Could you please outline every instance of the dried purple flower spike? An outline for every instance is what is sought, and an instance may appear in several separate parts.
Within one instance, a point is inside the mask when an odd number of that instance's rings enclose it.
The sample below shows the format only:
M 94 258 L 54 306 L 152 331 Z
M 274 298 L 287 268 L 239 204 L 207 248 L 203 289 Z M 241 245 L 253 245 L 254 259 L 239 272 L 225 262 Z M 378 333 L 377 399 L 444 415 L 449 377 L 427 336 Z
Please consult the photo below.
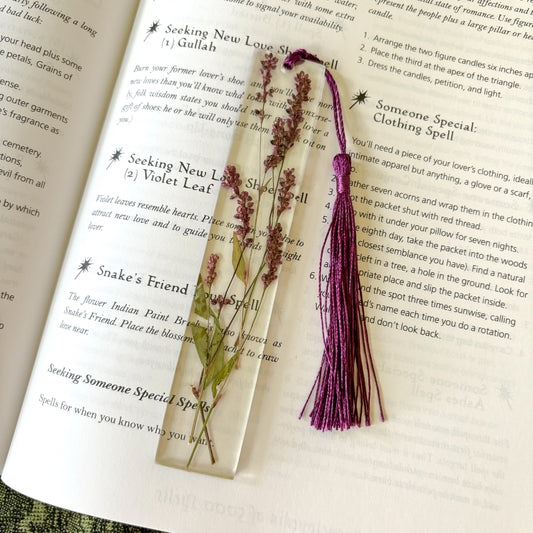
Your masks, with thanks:
M 267 87 L 270 85 L 272 78 L 272 72 L 276 67 L 279 59 L 272 54 L 266 54 L 264 60 L 260 61 L 261 65 L 259 71 L 262 77 L 262 91 L 258 91 L 255 95 L 255 100 L 262 103 L 262 108 L 255 111 L 261 122 L 262 123 L 265 117 L 264 107 L 268 98 L 272 97 L 273 93 L 273 89 Z
M 227 165 L 225 169 L 223 174 L 224 178 L 221 183 L 221 186 L 225 188 L 232 189 L 233 194 L 230 199 L 240 196 L 240 190 L 239 188 L 242 184 L 242 179 L 241 181 L 240 176 L 236 171 L 236 167 L 231 165 Z
M 295 90 L 289 98 L 287 102 L 288 106 L 286 109 L 288 116 L 286 119 L 278 118 L 274 121 L 272 128 L 272 140 L 273 150 L 271 155 L 267 156 L 264 162 L 265 171 L 275 167 L 282 161 L 285 156 L 287 151 L 292 147 L 301 131 L 299 127 L 304 120 L 303 111 L 303 103 L 309 100 L 309 93 L 311 89 L 311 81 L 308 75 L 303 72 L 299 72 L 295 77 Z
M 268 226 L 267 229 L 268 233 L 266 245 L 267 247 L 266 260 L 268 271 L 262 275 L 261 279 L 262 279 L 265 289 L 277 278 L 277 271 L 282 262 L 282 246 L 283 242 L 282 227 L 279 221 L 274 227 Z
M 234 217 L 241 221 L 241 225 L 237 226 L 235 233 L 238 237 L 241 243 L 243 249 L 251 244 L 251 240 L 246 238 L 250 232 L 251 228 L 250 222 L 251 216 L 254 211 L 254 203 L 250 194 L 246 191 L 241 191 L 240 188 L 242 181 L 234 166 L 229 165 L 225 167 L 224 178 L 221 184 L 224 188 L 231 189 L 233 193 L 229 199 L 238 199 L 236 213 Z
M 242 244 L 245 244 L 246 238 L 249 233 L 251 228 L 250 221 L 251 216 L 254 211 L 254 204 L 251 195 L 243 190 L 238 198 L 238 203 L 236 211 L 235 218 L 241 221 L 242 225 L 237 226 L 235 233 L 240 239 Z
M 300 132 L 299 125 L 304 121 L 303 112 L 303 103 L 309 101 L 309 93 L 311 89 L 311 81 L 309 75 L 302 71 L 299 71 L 295 77 L 295 92 L 288 100 L 289 107 L 286 110 L 289 116 L 287 120 L 287 136 L 290 143 L 289 148 L 293 145 Z
M 207 274 L 205 282 L 208 287 L 211 287 L 217 275 L 216 270 L 216 266 L 219 259 L 219 255 L 212 253 L 209 257 L 207 267 Z
M 294 168 L 283 170 L 283 174 L 279 180 L 278 198 L 277 213 L 278 217 L 286 210 L 291 209 L 290 204 L 292 197 L 290 190 L 294 186 L 296 182 L 296 178 L 294 172 Z

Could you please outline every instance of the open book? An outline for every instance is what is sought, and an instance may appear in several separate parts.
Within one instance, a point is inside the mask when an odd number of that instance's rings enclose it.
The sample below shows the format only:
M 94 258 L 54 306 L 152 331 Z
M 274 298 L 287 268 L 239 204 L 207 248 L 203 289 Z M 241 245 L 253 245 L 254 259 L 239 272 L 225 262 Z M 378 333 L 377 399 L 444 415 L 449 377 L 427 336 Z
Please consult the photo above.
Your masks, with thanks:
M 385 0 L 314 0 L 78 1 L 4 0 L 0 2 L 0 358 L 2 480 L 11 487 L 34 498 L 80 512 L 168 531 L 198 531 L 214 524 L 226 531 L 401 532 L 527 532 L 533 527 L 532 377 L 532 262 L 533 22 L 531 1 L 396 2 Z M 173 469 L 155 462 L 166 406 L 220 182 L 235 127 L 243 102 L 251 55 L 260 48 L 282 54 L 304 47 L 327 62 L 339 85 L 353 169 L 351 183 L 358 233 L 359 263 L 373 354 L 386 408 L 386 422 L 344 432 L 318 432 L 298 418 L 323 355 L 317 293 L 317 261 L 331 211 L 331 159 L 337 149 L 327 91 L 319 108 L 308 166 L 286 256 L 237 475 L 233 481 Z M 117 383 L 139 394 L 120 394 Z

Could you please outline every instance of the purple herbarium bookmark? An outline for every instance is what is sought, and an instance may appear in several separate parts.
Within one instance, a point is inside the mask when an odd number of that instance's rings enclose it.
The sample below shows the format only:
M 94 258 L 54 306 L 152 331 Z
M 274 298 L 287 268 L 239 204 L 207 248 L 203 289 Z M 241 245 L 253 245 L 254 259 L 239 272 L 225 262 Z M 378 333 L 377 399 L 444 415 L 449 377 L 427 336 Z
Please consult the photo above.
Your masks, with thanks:
M 374 386 L 382 421 L 384 416 L 379 387 L 371 355 L 368 335 L 364 313 L 362 292 L 358 274 L 355 219 L 350 193 L 351 158 L 346 152 L 346 141 L 338 88 L 331 73 L 326 69 L 325 76 L 332 94 L 335 125 L 340 151 L 333 159 L 333 167 L 337 182 L 337 196 L 333 207 L 332 218 L 321 252 L 320 261 L 319 292 L 324 349 L 320 369 L 300 417 L 303 413 L 314 392 L 314 405 L 310 414 L 312 425 L 320 430 L 345 429 L 371 423 L 371 399 Z M 305 60 L 322 63 L 318 58 L 300 49 L 287 56 L 283 66 L 290 70 L 295 64 Z M 323 257 L 329 241 L 330 264 L 323 304 L 321 283 Z

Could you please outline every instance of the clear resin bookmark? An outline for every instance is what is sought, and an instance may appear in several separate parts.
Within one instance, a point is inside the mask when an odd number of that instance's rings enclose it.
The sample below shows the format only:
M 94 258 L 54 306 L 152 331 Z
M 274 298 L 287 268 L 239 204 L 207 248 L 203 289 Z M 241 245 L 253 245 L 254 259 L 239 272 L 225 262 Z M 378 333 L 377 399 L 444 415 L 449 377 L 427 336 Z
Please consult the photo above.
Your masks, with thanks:
M 257 58 L 252 78 L 245 93 L 240 120 L 235 132 L 211 227 L 187 328 L 177 365 L 163 424 L 166 433 L 160 437 L 156 460 L 159 464 L 232 479 L 236 472 L 268 331 L 286 241 L 295 209 L 302 208 L 304 193 L 300 192 L 317 110 L 323 89 L 324 67 L 311 62 L 289 72 L 282 69 L 282 59 L 269 54 Z

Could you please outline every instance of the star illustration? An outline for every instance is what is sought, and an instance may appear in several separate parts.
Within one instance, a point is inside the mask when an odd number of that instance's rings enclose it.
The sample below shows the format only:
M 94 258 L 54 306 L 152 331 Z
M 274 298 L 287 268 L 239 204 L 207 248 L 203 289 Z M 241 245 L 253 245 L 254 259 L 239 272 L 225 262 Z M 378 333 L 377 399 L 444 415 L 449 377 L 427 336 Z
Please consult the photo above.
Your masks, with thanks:
M 159 21 L 155 21 L 157 22 L 153 22 L 151 26 L 148 28 L 146 37 L 145 37 L 144 41 L 146 41 L 149 36 L 157 31 L 160 23 Z
M 119 161 L 121 156 L 122 156 L 122 148 L 119 148 L 118 150 L 117 148 L 110 158 L 110 161 L 106 169 L 106 170 L 115 162 Z
M 78 273 L 75 277 L 76 280 L 80 274 L 88 271 L 90 267 L 93 263 L 91 261 L 92 258 L 85 258 L 78 268 Z
M 353 96 L 352 97 L 353 104 L 350 107 L 350 109 L 354 107 L 357 104 L 364 104 L 369 97 L 367 94 L 368 91 L 359 91 L 359 93 Z

